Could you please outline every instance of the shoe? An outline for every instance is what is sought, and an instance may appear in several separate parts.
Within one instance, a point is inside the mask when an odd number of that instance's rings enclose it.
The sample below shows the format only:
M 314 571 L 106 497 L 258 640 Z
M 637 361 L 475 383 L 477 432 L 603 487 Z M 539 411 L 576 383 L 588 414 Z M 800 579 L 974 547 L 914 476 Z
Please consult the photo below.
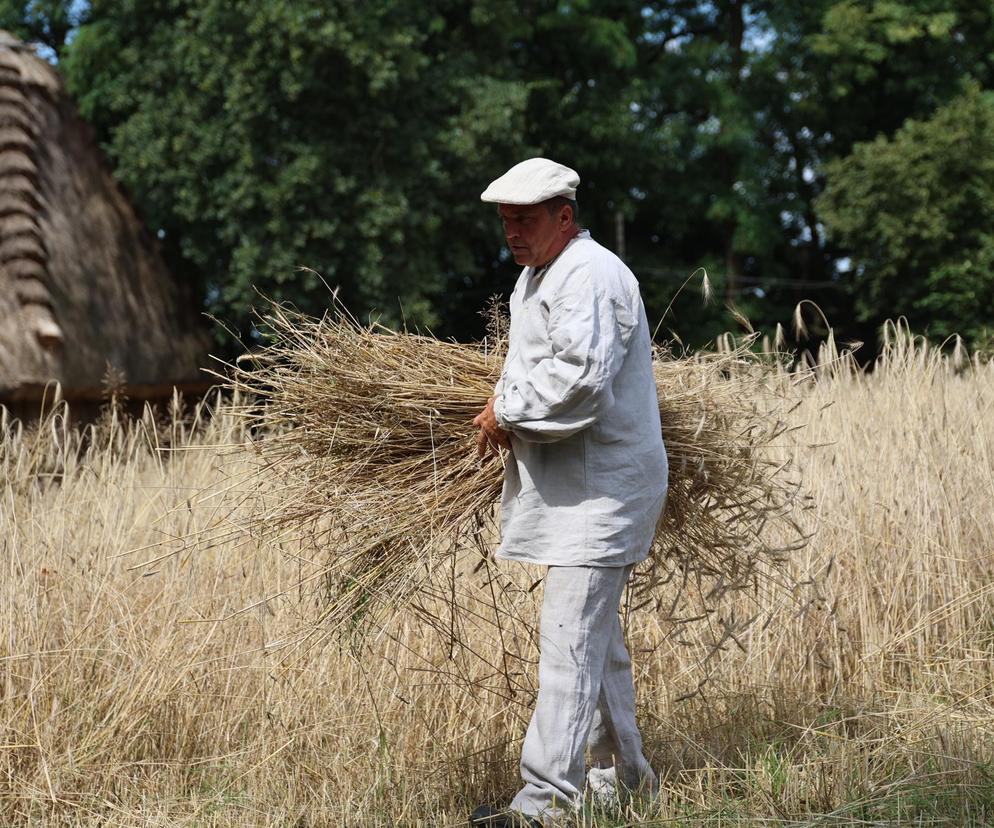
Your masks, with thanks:
M 506 811 L 498 811 L 486 805 L 481 805 L 470 815 L 469 822 L 470 828 L 543 828 L 542 823 L 535 819 L 524 814 Z
M 594 806 L 602 810 L 615 810 L 621 807 L 621 799 L 619 795 L 616 771 L 614 767 L 601 769 L 596 767 L 588 769 L 587 778 L 587 794 Z
M 587 786 L 586 793 L 592 803 L 597 807 L 604 810 L 613 810 L 629 803 L 633 796 L 650 804 L 654 803 L 659 795 L 659 779 L 647 763 L 640 772 L 630 772 L 625 775 L 630 781 L 627 785 L 618 779 L 618 771 L 616 767 L 602 768 L 589 768 L 587 775 Z

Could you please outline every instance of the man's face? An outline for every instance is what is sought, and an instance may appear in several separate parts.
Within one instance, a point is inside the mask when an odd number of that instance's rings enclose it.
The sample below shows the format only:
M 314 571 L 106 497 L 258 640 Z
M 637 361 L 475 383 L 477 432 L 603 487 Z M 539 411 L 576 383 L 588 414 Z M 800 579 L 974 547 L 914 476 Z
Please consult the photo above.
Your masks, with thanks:
M 538 266 L 546 264 L 559 253 L 567 238 L 565 234 L 571 223 L 568 209 L 557 210 L 551 216 L 545 204 L 527 205 L 517 205 L 499 204 L 498 211 L 502 222 L 506 240 L 516 264 L 523 266 Z

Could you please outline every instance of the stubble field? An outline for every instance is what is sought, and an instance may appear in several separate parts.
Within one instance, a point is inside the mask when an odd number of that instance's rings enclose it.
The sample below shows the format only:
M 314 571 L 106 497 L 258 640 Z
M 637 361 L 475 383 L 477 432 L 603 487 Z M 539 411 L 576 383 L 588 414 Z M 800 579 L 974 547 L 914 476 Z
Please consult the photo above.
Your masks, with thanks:
M 452 641 L 426 629 L 412 614 L 347 645 L 313 634 L 322 599 L 316 578 L 324 551 L 299 538 L 274 539 L 250 527 L 249 520 L 279 489 L 251 478 L 250 437 L 220 403 L 213 417 L 105 418 L 83 437 L 56 415 L 29 431 L 4 421 L 0 450 L 0 825 L 298 826 L 351 825 L 462 825 L 475 804 L 506 801 L 517 787 L 517 755 L 531 702 L 527 692 L 502 692 L 496 656 L 512 648 L 526 674 L 541 589 L 526 590 L 542 573 L 520 569 L 515 632 L 465 618 Z M 791 564 L 796 589 L 742 598 L 722 611 L 759 619 L 717 652 L 698 645 L 649 607 L 631 614 L 628 627 L 647 753 L 663 780 L 661 799 L 609 813 L 587 808 L 576 817 L 583 825 L 984 825 L 994 821 L 994 365 L 958 365 L 903 340 L 872 375 L 826 369 L 814 380 L 787 384 L 796 426 L 781 450 L 796 459 L 812 506 L 802 517 L 814 540 Z

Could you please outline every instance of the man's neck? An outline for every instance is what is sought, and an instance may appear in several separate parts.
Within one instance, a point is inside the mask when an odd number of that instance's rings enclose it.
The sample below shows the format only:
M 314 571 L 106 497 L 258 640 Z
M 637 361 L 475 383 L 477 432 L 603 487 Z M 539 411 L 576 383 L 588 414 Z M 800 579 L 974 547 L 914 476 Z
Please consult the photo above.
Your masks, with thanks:
M 565 249 L 569 244 L 583 229 L 578 225 L 574 224 L 571 229 L 567 232 L 561 245 L 548 260 L 538 265 L 533 266 L 533 271 L 540 271 L 549 266 Z

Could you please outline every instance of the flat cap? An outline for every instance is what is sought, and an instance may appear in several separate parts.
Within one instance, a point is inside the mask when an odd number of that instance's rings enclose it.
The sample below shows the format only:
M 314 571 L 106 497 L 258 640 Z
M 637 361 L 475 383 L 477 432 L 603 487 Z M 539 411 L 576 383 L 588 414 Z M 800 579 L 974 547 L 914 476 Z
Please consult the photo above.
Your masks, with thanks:
M 537 157 L 520 162 L 490 184 L 481 195 L 481 201 L 504 204 L 525 205 L 536 204 L 557 196 L 575 199 L 577 188 L 580 182 L 579 176 L 573 169 L 545 158 Z

